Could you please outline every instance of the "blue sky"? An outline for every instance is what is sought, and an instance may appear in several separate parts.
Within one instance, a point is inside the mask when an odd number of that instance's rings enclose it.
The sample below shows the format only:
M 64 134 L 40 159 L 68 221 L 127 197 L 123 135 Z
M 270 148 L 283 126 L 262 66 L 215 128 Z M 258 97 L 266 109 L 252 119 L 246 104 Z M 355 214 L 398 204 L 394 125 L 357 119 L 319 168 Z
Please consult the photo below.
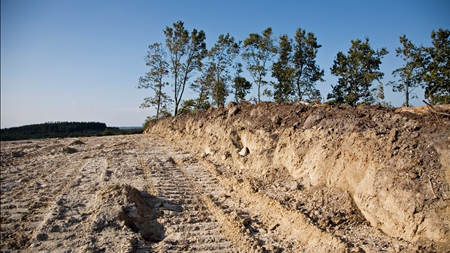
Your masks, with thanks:
M 401 59 L 395 56 L 395 49 L 400 46 L 398 37 L 404 33 L 416 45 L 431 46 L 430 31 L 441 28 L 450 29 L 450 1 L 386 1 L 382 0 L 374 1 L 217 1 L 213 0 L 183 1 L 164 1 L 38 0 L 1 0 L 1 128 L 53 121 L 95 121 L 104 122 L 109 126 L 141 126 L 147 116 L 156 114 L 154 109 L 140 109 L 143 98 L 152 95 L 151 90 L 137 90 L 138 79 L 148 71 L 143 58 L 146 54 L 148 45 L 165 40 L 163 30 L 178 20 L 184 21 L 186 29 L 204 30 L 207 37 L 207 47 L 211 48 L 220 34 L 229 33 L 238 40 L 243 40 L 251 33 L 261 33 L 266 27 L 272 27 L 275 37 L 286 34 L 293 38 L 298 27 L 314 33 L 322 47 L 318 52 L 317 62 L 325 71 L 325 82 L 316 84 L 325 98 L 338 78 L 331 75 L 330 68 L 338 51 L 348 52 L 351 40 L 369 38 L 374 50 L 385 46 L 390 53 L 382 59 L 381 69 L 385 74 L 383 84 L 393 79 L 391 72 L 402 65 Z M 399 107 L 404 100 L 403 94 L 390 92 L 391 87 L 385 87 L 386 100 Z M 412 105 L 422 105 L 423 91 L 416 89 L 419 99 L 412 100 Z M 195 93 L 187 90 L 184 99 L 194 98 Z M 171 96 L 173 90 L 168 86 L 167 91 Z M 254 91 L 249 96 L 256 96 Z

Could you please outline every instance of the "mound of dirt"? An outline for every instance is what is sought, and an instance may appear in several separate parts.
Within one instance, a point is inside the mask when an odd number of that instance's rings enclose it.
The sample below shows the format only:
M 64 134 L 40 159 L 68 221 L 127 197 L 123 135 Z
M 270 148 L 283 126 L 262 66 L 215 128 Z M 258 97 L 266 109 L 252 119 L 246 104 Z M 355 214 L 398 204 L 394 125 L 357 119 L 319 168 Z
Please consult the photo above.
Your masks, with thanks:
M 389 249 L 395 252 L 406 248 L 422 251 L 441 251 L 450 250 L 450 116 L 450 108 L 442 106 L 439 110 L 444 113 L 432 113 L 425 108 L 403 110 L 377 107 L 345 108 L 327 105 L 314 106 L 279 104 L 262 102 L 256 105 L 245 103 L 238 104 L 230 103 L 226 107 L 201 111 L 194 115 L 182 115 L 175 118 L 163 118 L 148 127 L 144 133 L 157 135 L 196 155 L 201 163 L 213 165 L 221 176 L 248 182 L 253 190 L 279 202 L 285 209 L 301 213 L 316 226 L 349 245 L 367 245 L 370 251 Z

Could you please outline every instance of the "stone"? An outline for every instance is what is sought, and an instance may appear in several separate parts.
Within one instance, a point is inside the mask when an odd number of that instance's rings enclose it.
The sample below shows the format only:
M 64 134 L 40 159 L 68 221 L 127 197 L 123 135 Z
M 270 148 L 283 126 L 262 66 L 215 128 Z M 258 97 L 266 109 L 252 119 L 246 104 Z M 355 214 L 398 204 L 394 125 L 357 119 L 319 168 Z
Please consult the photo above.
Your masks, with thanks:
M 278 115 L 276 115 L 271 118 L 272 123 L 277 124 L 275 125 L 280 125 L 282 120 L 280 116 Z
M 321 121 L 324 117 L 324 115 L 319 113 L 320 114 L 313 114 L 309 115 L 307 119 L 305 121 L 303 125 L 304 128 L 307 129 L 311 128 Z
M 74 141 L 69 145 L 84 145 L 85 143 L 79 140 L 76 140 Z
M 295 181 L 293 181 L 290 186 L 290 190 L 298 190 L 298 183 Z
M 235 115 L 239 113 L 240 111 L 241 110 L 237 107 L 232 107 L 228 112 L 228 117 L 234 116 Z
M 242 224 L 245 226 L 249 224 L 251 220 L 251 218 L 249 217 L 247 217 L 242 220 Z
M 250 153 L 248 148 L 246 147 L 244 147 L 238 154 L 241 156 L 245 156 L 249 154 Z

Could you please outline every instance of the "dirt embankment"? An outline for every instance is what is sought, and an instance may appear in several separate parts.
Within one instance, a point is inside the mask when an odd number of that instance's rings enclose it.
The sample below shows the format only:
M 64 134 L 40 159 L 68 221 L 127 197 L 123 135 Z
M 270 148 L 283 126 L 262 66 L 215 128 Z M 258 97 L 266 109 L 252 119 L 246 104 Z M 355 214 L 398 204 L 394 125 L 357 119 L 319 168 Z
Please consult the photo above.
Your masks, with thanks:
M 257 105 L 231 103 L 225 108 L 212 109 L 192 115 L 183 115 L 176 118 L 165 118 L 150 126 L 145 133 L 156 134 L 201 157 L 204 163 L 212 164 L 221 176 L 251 185 L 252 190 L 277 201 L 284 209 L 302 214 L 323 231 L 350 245 L 369 244 L 371 239 L 394 249 L 394 244 L 400 242 L 420 251 L 450 251 L 450 120 L 449 116 L 427 113 L 425 109 L 413 109 L 414 113 L 399 110 L 375 107 L 345 108 L 324 105 L 319 106 L 292 105 L 269 103 L 261 103 Z M 448 112 L 450 108 L 441 107 Z

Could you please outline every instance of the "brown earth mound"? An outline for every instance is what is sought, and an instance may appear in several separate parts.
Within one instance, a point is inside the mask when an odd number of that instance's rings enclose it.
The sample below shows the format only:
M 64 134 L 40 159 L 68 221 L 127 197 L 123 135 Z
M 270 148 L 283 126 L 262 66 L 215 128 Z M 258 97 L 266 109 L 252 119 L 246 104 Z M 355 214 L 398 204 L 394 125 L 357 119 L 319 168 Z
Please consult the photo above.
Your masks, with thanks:
M 450 106 L 436 108 L 440 113 L 433 113 L 426 108 L 393 109 L 377 107 L 345 108 L 326 105 L 315 106 L 262 103 L 255 105 L 244 103 L 238 104 L 230 103 L 224 108 L 212 109 L 195 114 L 162 119 L 148 127 L 144 133 L 157 135 L 198 156 L 200 164 L 214 168 L 221 177 L 248 183 L 253 191 L 278 202 L 286 210 L 300 213 L 321 230 L 345 243 L 348 247 L 368 251 L 386 250 L 391 252 L 408 251 L 447 252 L 450 248 L 450 132 Z

